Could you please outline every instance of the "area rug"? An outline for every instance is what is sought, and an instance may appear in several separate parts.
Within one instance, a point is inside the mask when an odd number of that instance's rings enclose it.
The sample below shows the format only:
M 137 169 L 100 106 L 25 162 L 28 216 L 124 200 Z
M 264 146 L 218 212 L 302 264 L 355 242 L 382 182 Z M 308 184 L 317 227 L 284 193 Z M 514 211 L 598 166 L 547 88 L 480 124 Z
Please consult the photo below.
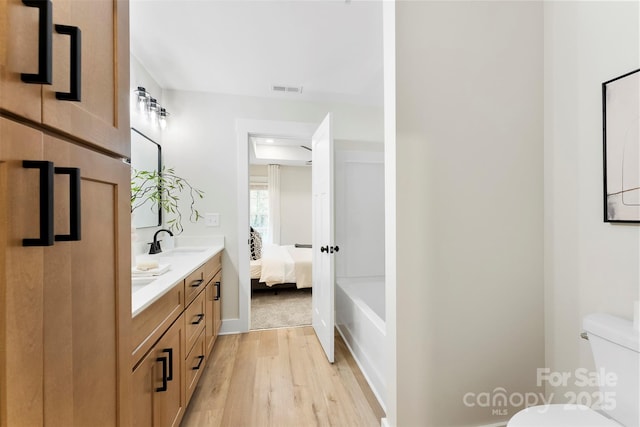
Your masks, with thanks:
M 270 291 L 255 292 L 252 297 L 251 302 L 251 329 L 265 329 L 300 326 L 310 325 L 312 322 L 312 308 L 311 289 L 290 289 L 286 290 L 279 290 L 277 295 Z

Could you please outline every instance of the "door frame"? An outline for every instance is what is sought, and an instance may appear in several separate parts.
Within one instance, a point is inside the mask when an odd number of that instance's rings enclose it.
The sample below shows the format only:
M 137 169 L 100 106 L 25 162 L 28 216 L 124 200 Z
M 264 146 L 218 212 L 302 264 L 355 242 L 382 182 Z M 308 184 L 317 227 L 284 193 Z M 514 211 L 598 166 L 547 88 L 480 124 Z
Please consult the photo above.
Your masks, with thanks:
M 285 136 L 300 139 L 306 139 L 310 140 L 317 127 L 317 123 L 287 121 L 236 119 L 237 154 L 238 186 L 237 190 L 238 196 L 237 212 L 238 228 L 237 232 L 238 264 L 239 294 L 238 298 L 239 308 L 239 318 L 234 329 L 243 332 L 248 332 L 250 327 L 251 299 L 251 283 L 249 267 L 250 259 L 248 247 L 249 234 L 249 138 L 253 135 L 262 135 Z

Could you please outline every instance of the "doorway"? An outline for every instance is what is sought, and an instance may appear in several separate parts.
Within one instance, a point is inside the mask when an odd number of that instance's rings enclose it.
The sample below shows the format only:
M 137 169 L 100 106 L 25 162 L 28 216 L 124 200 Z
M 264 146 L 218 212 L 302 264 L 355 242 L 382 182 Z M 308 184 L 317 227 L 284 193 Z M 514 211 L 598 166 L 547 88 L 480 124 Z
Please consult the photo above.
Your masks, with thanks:
M 251 329 L 251 297 L 252 293 L 250 267 L 250 252 L 248 248 L 250 241 L 250 231 L 249 227 L 250 219 L 250 191 L 250 150 L 251 138 L 256 137 L 279 136 L 291 140 L 310 141 L 317 124 L 313 123 L 238 119 L 236 123 L 237 133 L 238 159 L 238 253 L 239 293 L 239 309 L 238 329 L 245 332 Z

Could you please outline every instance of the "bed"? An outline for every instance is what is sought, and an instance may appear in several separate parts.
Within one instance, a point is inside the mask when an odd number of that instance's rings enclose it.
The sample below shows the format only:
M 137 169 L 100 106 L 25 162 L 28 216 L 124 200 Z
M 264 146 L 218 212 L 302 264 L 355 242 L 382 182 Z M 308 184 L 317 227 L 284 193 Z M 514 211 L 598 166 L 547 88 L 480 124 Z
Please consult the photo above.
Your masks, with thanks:
M 259 290 L 285 288 L 296 288 L 300 289 L 312 287 L 312 254 L 310 245 L 287 245 L 285 246 L 273 245 L 262 246 L 261 259 L 250 260 L 251 286 L 252 291 Z

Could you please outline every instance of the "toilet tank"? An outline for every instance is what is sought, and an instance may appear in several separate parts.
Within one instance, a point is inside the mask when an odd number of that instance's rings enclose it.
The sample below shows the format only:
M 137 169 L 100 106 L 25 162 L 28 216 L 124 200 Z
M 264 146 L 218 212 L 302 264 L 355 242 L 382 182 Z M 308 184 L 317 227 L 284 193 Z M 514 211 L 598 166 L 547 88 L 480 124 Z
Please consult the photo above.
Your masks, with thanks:
M 591 347 L 597 372 L 605 372 L 610 375 L 600 379 L 601 402 L 601 409 L 612 418 L 623 425 L 629 427 L 640 426 L 640 394 L 639 390 L 640 360 L 639 339 L 640 331 L 634 329 L 632 321 L 606 314 L 598 313 L 586 316 L 583 321 L 583 328 L 587 333 Z M 611 373 L 615 374 L 616 379 L 612 378 Z

